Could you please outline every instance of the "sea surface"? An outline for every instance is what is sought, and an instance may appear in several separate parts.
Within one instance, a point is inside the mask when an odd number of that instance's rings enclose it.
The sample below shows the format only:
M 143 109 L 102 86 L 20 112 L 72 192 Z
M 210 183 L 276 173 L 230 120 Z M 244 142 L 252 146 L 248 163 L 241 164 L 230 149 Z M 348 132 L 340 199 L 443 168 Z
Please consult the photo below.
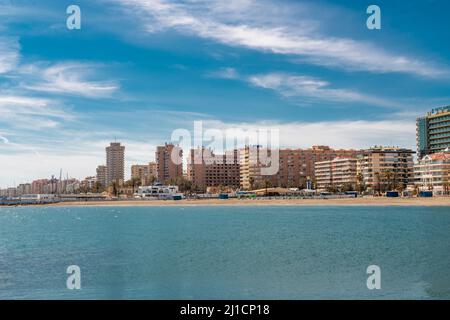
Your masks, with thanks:
M 450 299 L 450 207 L 404 207 L 262 206 L 248 207 L 220 206 L 174 207 L 163 206 L 159 207 L 28 207 L 0 208 L 0 299 Z M 81 290 L 66 289 L 67 268 L 71 265 L 78 265 L 81 271 Z M 368 290 L 366 269 L 370 265 L 378 265 L 381 271 L 381 290 Z

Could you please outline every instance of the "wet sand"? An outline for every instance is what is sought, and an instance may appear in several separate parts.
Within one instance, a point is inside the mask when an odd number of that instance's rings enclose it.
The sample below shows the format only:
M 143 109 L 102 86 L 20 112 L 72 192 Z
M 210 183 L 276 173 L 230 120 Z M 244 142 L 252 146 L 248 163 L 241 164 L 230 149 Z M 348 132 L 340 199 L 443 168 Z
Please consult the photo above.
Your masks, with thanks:
M 402 198 L 368 197 L 366 198 L 325 199 L 237 199 L 233 198 L 224 200 L 220 199 L 201 199 L 195 200 L 187 199 L 175 201 L 173 200 L 128 200 L 106 201 L 91 201 L 85 202 L 79 201 L 50 204 L 45 206 L 259 206 L 263 205 L 278 206 L 450 206 L 450 197 L 416 198 Z

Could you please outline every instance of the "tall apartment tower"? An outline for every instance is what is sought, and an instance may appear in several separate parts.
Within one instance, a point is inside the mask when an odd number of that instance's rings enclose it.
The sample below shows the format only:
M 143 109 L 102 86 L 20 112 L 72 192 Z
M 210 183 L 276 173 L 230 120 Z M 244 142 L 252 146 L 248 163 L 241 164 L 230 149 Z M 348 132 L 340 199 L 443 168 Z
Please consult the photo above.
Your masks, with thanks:
M 160 182 L 183 176 L 183 172 L 182 157 L 183 153 L 181 148 L 173 145 L 174 144 L 167 144 L 167 143 L 163 146 L 157 146 L 155 154 L 156 163 L 157 177 Z
M 416 123 L 416 131 L 417 151 L 419 159 L 426 155 L 441 152 L 450 147 L 450 106 L 432 109 L 427 115 L 417 118 Z
M 109 185 L 113 182 L 120 184 L 122 184 L 124 180 L 124 164 L 125 146 L 123 146 L 118 142 L 111 142 L 110 146 L 106 147 L 106 184 Z

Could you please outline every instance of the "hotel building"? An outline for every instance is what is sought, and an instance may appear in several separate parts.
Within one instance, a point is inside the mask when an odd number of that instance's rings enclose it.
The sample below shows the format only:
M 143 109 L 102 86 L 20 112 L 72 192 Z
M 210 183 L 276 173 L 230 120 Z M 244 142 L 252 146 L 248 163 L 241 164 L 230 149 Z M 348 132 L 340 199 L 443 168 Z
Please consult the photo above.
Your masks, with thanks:
M 445 149 L 450 147 L 450 106 L 443 107 L 434 109 L 425 116 L 417 118 L 416 123 L 416 130 L 417 150 L 419 159 L 426 155 L 444 151 Z
M 427 155 L 418 161 L 420 162 L 414 166 L 415 179 L 415 183 L 419 190 L 424 191 L 433 191 L 434 194 L 441 195 L 449 194 L 450 188 L 450 150 L 446 149 L 444 152 Z
M 209 187 L 228 187 L 234 189 L 239 188 L 240 182 L 240 175 L 239 152 L 238 150 L 229 151 L 221 155 L 215 155 L 211 149 L 199 148 L 197 149 L 191 149 L 187 165 L 187 179 L 192 182 L 194 189 L 205 191 Z
M 111 183 L 115 182 L 119 185 L 123 184 L 124 180 L 124 164 L 125 146 L 123 146 L 118 142 L 110 143 L 110 146 L 106 147 L 106 184 L 108 187 Z
M 174 144 L 167 144 L 167 143 L 163 146 L 158 146 L 155 153 L 156 165 L 157 177 L 160 182 L 163 182 L 175 178 L 183 176 L 183 170 L 182 159 L 183 153 L 181 148 L 173 145 Z
M 375 146 L 375 147 L 365 150 L 358 156 L 358 171 L 362 176 L 363 183 L 368 190 L 372 192 L 383 192 L 393 190 L 401 190 L 406 189 L 409 184 L 413 184 L 414 180 L 414 174 L 413 155 L 415 152 L 409 149 L 394 147 L 387 147 Z
M 357 182 L 357 158 L 340 158 L 338 157 L 332 160 L 317 162 L 315 164 L 315 177 L 317 185 L 317 189 L 321 190 L 325 190 L 329 188 L 340 190 L 346 187 L 350 189 L 355 189 Z

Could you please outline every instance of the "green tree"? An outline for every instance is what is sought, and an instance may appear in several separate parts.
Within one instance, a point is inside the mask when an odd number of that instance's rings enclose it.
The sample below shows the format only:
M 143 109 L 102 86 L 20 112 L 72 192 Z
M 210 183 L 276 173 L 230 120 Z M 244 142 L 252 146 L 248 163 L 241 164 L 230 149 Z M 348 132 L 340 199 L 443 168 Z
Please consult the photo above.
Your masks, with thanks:
M 254 187 L 255 181 L 254 177 L 249 177 L 249 182 L 251 191 L 252 190 L 254 190 Z

